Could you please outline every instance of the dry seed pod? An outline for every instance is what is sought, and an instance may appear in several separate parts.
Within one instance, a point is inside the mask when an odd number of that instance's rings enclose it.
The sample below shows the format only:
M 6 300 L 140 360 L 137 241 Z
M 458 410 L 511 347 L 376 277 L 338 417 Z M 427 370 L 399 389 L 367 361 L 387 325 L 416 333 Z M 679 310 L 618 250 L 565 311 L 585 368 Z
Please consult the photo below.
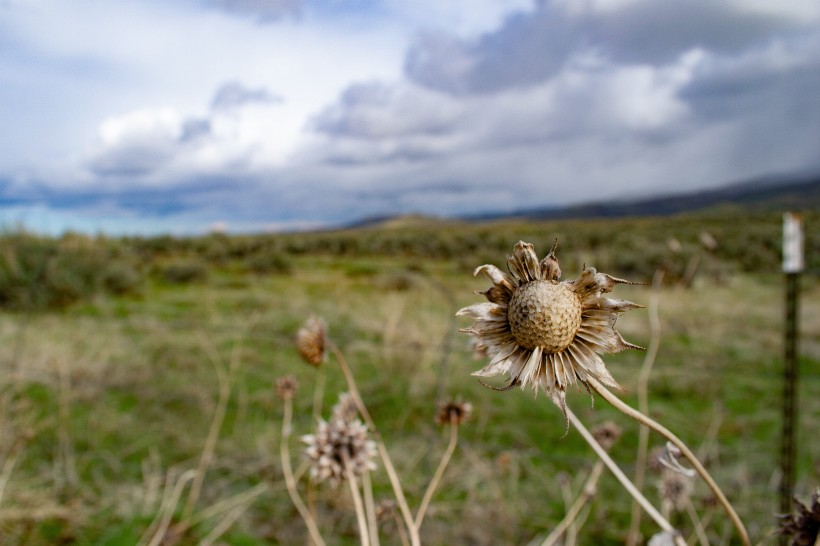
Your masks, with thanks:
M 309 364 L 315 366 L 319 366 L 325 359 L 328 344 L 327 335 L 327 328 L 324 320 L 314 315 L 308 318 L 304 325 L 299 329 L 296 335 L 296 346 L 299 353 L 304 360 Z

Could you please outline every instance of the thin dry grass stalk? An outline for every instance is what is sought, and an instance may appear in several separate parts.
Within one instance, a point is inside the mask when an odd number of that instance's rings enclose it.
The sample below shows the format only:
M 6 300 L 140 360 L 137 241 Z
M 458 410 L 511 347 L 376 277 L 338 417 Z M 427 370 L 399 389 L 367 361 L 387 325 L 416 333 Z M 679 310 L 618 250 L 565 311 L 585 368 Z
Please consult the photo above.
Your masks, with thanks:
M 455 450 L 458 440 L 459 419 L 453 418 L 450 421 L 450 439 L 446 450 L 426 490 L 419 508 L 414 522 L 417 529 L 420 529 L 430 502 L 434 493 Z
M 664 269 L 659 269 L 654 274 L 652 284 L 653 289 L 650 296 L 647 309 L 649 318 L 650 338 L 648 349 L 638 377 L 637 393 L 639 410 L 645 414 L 649 415 L 648 392 L 648 384 L 659 349 L 661 336 L 659 313 L 659 294 L 664 276 Z M 649 429 L 640 426 L 639 432 L 635 471 L 633 481 L 638 490 L 643 490 L 648 449 Z M 639 531 L 642 512 L 637 502 L 633 500 L 632 504 L 630 529 L 627 536 L 626 546 L 635 546 L 639 538 Z

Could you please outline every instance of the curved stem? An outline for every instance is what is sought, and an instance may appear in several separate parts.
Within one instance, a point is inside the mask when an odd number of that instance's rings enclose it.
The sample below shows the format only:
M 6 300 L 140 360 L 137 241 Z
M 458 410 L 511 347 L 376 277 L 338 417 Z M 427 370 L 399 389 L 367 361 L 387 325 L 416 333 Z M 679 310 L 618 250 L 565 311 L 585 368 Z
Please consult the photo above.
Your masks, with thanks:
M 321 416 L 323 398 L 326 379 L 325 366 L 318 366 L 316 373 L 317 377 L 315 382 L 313 399 L 312 422 L 316 423 Z
M 566 409 L 567 416 L 572 424 L 579 432 L 587 443 L 591 446 L 598 456 L 632 497 L 640 504 L 647 513 L 659 526 L 662 530 L 675 534 L 677 543 L 686 546 L 679 535 L 673 527 L 643 495 L 640 491 L 638 491 L 629 479 L 594 438 L 584 425 L 577 417 L 568 406 Z
M 706 483 L 725 510 L 733 523 L 744 546 L 750 546 L 750 540 L 747 532 L 738 515 L 720 488 L 688 447 L 675 435 L 659 423 L 623 402 L 603 385 L 590 376 L 588 384 L 608 402 L 621 412 L 637 421 L 643 425 L 650 428 L 663 436 L 674 445 L 679 448 L 682 454 Z
M 448 446 L 435 472 L 433 477 L 426 490 L 422 501 L 415 518 L 415 525 L 417 529 L 420 529 L 427 509 L 434 493 L 455 450 L 458 439 L 458 423 L 456 419 L 452 419 L 450 423 L 450 438 Z
M 289 440 L 291 432 L 292 410 L 292 400 L 288 398 L 284 402 L 284 413 L 282 431 L 280 442 L 280 457 L 287 489 L 293 503 L 306 525 L 314 546 L 325 546 L 325 543 L 320 533 L 313 517 L 301 499 L 296 488 L 296 484 L 291 466 L 289 450 Z
M 376 426 L 362 400 L 349 366 L 341 351 L 334 342 L 330 342 L 329 346 L 341 368 L 347 382 L 349 391 L 360 413 L 373 434 L 382 461 L 389 478 L 407 529 L 409 533 L 412 546 L 420 546 L 420 541 L 418 531 L 416 527 L 399 479 L 388 453 Z

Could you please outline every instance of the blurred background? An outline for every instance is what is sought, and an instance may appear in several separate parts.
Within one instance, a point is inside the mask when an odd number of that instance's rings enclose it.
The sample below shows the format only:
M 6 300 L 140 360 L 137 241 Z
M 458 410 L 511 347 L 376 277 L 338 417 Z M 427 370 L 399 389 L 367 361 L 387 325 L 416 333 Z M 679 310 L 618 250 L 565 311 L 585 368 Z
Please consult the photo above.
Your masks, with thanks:
M 532 242 L 543 257 L 557 236 L 564 279 L 574 279 L 584 266 L 652 285 L 619 287 L 614 295 L 649 306 L 617 322 L 627 341 L 658 346 L 648 383 L 650 413 L 692 446 L 734 502 L 755 542 L 774 543 L 779 499 L 786 301 L 782 264 L 783 212 L 801 213 L 804 266 L 798 278 L 795 494 L 805 501 L 820 483 L 820 382 L 820 257 L 820 5 L 813 1 L 515 0 L 428 1 L 360 0 L 258 0 L 102 1 L 0 0 L 0 541 L 4 544 L 304 544 L 306 528 L 285 491 L 279 450 L 283 409 L 273 392 L 274 379 L 292 372 L 302 385 L 294 400 L 293 465 L 303 465 L 297 436 L 312 432 L 319 403 L 325 418 L 347 386 L 332 358 L 317 370 L 302 363 L 292 341 L 307 316 L 319 314 L 347 358 L 414 506 L 418 506 L 448 439 L 433 421 L 437 403 L 458 395 L 475 407 L 421 531 L 424 544 L 540 544 L 578 496 L 596 458 L 546 397 L 485 389 L 468 374 L 481 366 L 453 314 L 488 286 L 471 271 L 484 263 L 503 265 L 517 240 Z M 575 539 L 578 544 L 623 544 L 631 524 L 631 500 L 605 472 Z M 329 543 L 358 544 L 354 511 L 347 491 L 309 483 L 301 483 Z M 625 430 L 612 455 L 630 476 L 637 470 L 638 427 L 600 401 L 572 392 L 568 402 L 589 426 L 614 418 Z M 635 406 L 647 355 L 631 351 L 606 359 L 628 402 Z M 711 544 L 740 544 L 699 482 L 691 494 Z M 648 470 L 644 492 L 658 503 L 662 477 Z M 685 510 L 669 515 L 695 542 L 694 525 Z M 376 500 L 392 495 L 382 470 L 373 474 Z M 383 543 L 400 544 L 394 520 L 382 524 Z M 165 513 L 179 532 L 156 533 Z M 657 530 L 646 520 L 640 526 L 642 544 Z M 196 471 L 199 492 L 185 485 L 188 471 Z

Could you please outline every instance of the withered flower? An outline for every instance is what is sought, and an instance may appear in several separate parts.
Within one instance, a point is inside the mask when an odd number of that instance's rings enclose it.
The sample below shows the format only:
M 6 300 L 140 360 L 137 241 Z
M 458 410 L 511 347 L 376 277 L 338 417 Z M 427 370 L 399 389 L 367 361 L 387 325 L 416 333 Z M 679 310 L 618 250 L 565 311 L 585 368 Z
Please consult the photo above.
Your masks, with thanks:
M 791 537 L 790 546 L 815 546 L 818 541 L 818 535 L 820 531 L 820 488 L 812 496 L 808 507 L 797 499 L 794 499 L 796 509 L 794 514 L 789 514 L 782 516 L 779 528 L 780 533 Z
M 377 469 L 374 460 L 377 453 L 375 441 L 369 440 L 367 428 L 364 424 L 357 420 L 347 422 L 340 420 L 327 422 L 320 419 L 316 434 L 303 436 L 302 441 L 308 445 L 304 452 L 312 462 L 310 472 L 313 479 L 319 482 L 329 479 L 330 483 L 334 486 L 346 479 L 345 466 L 348 465 L 352 473 L 358 477 L 368 471 Z
M 591 429 L 591 434 L 598 443 L 605 451 L 609 451 L 619 438 L 622 432 L 622 428 L 612 421 L 606 421 Z
M 277 378 L 275 382 L 275 393 L 278 398 L 284 400 L 290 400 L 294 397 L 298 387 L 298 382 L 293 375 L 287 375 L 282 377 Z
M 450 425 L 452 421 L 459 425 L 463 424 L 470 416 L 472 412 L 472 404 L 458 400 L 453 400 L 439 404 L 435 418 L 435 422 L 439 425 L 443 426 Z
M 309 364 L 315 366 L 319 366 L 325 359 L 328 345 L 327 332 L 327 328 L 324 320 L 314 315 L 309 317 L 302 327 L 298 331 L 296 335 L 296 346 L 299 353 L 304 360 Z
M 483 273 L 494 285 L 482 293 L 489 302 L 464 307 L 456 315 L 472 317 L 475 321 L 471 327 L 461 330 L 476 337 L 478 343 L 486 347 L 490 360 L 488 364 L 472 375 L 488 377 L 504 374 L 510 376 L 506 388 L 531 385 L 535 391 L 542 390 L 565 412 L 567 386 L 579 383 L 586 385 L 591 378 L 609 387 L 619 387 L 598 354 L 618 352 L 628 348 L 643 349 L 624 340 L 614 327 L 617 317 L 623 312 L 643 306 L 625 300 L 611 299 L 605 296 L 618 284 L 635 284 L 597 271 L 592 267 L 586 268 L 576 280 L 558 282 L 562 272 L 555 254 L 557 243 L 540 263 L 532 245 L 521 241 L 515 245 L 513 255 L 507 258 L 508 274 L 493 265 L 482 265 L 475 270 L 475 274 Z

